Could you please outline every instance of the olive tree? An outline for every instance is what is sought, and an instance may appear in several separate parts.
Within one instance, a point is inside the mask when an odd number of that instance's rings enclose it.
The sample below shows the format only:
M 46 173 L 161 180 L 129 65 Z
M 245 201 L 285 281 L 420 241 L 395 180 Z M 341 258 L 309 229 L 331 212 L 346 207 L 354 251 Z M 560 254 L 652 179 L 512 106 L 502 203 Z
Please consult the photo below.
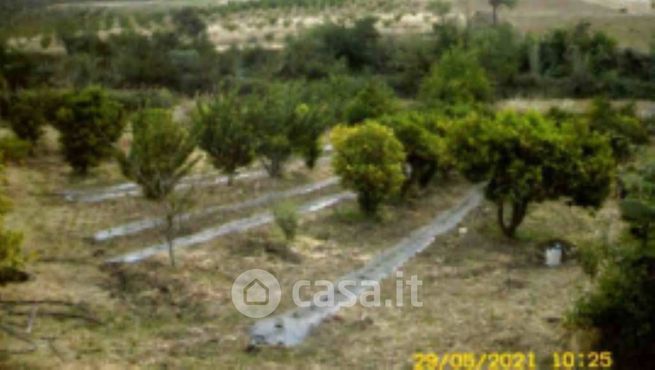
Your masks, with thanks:
M 123 174 L 128 178 L 139 184 L 146 199 L 159 203 L 163 207 L 166 221 L 164 233 L 168 246 L 171 265 L 175 265 L 173 241 L 176 233 L 178 216 L 188 205 L 188 197 L 175 195 L 175 189 L 180 180 L 190 172 L 197 159 L 191 159 L 195 146 L 195 140 L 185 128 L 173 122 L 170 112 L 152 109 L 139 112 L 135 117 L 132 124 L 133 132 L 133 142 L 127 154 L 120 152 L 118 158 Z
M 334 129 L 332 135 L 332 141 L 335 151 L 333 162 L 335 172 L 341 177 L 343 186 L 357 192 L 360 209 L 367 215 L 372 216 L 376 215 L 381 203 L 398 193 L 404 181 L 403 167 L 406 157 L 402 144 L 394 135 L 392 130 L 375 122 L 369 121 L 362 125 L 351 127 L 339 126 Z
M 452 146 L 461 170 L 466 177 L 474 181 L 488 181 L 486 188 L 486 197 L 497 205 L 497 216 L 499 225 L 505 236 L 512 237 L 526 215 L 529 204 L 562 198 L 567 198 L 573 205 L 599 207 L 609 193 L 615 166 L 610 145 L 606 137 L 591 130 L 585 121 L 577 120 L 556 124 L 537 113 L 520 114 L 513 112 L 501 112 L 494 118 L 486 118 L 473 115 L 456 123 L 452 133 Z
M 198 144 L 209 156 L 214 167 L 224 172 L 228 177 L 228 185 L 232 184 L 239 168 L 249 165 L 255 158 L 255 142 L 253 126 L 248 120 L 248 104 L 243 104 L 236 91 L 232 91 L 219 95 L 208 104 L 199 103 L 194 118 L 195 127 L 198 137 Z
M 89 168 L 96 166 L 103 160 L 110 158 L 113 153 L 113 145 L 122 133 L 126 122 L 122 105 L 113 99 L 100 87 L 89 87 L 81 91 L 68 93 L 62 98 L 62 107 L 56 112 L 56 126 L 60 133 L 60 139 L 63 149 L 65 158 L 77 174 L 84 175 L 88 173 Z

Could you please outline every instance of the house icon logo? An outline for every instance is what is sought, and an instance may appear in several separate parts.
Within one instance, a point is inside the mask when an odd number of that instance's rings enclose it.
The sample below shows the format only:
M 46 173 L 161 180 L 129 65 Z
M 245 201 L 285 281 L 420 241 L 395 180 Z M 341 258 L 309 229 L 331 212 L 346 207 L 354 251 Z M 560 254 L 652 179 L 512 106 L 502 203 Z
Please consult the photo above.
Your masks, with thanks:
M 267 286 L 258 279 L 255 279 L 249 284 L 245 288 L 244 295 L 245 299 L 245 303 L 249 305 L 265 305 L 269 303 L 269 290 Z
M 259 269 L 252 269 L 243 273 L 236 278 L 232 286 L 231 293 L 233 304 L 238 311 L 246 316 L 253 318 L 262 318 L 267 316 L 274 312 L 281 300 L 281 289 L 278 281 L 273 275 L 266 271 Z

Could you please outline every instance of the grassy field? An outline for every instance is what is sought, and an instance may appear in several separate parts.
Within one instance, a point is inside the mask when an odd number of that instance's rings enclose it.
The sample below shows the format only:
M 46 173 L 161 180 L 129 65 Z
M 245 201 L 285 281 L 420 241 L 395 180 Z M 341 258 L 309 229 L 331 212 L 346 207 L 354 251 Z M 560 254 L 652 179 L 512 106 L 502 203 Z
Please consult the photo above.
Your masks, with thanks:
M 292 349 L 267 348 L 253 352 L 246 351 L 248 341 L 247 330 L 254 321 L 238 314 L 231 302 L 230 287 L 234 278 L 248 268 L 264 268 L 279 277 L 283 289 L 299 278 L 333 279 L 358 267 L 414 229 L 456 203 L 471 186 L 456 178 L 436 183 L 419 198 L 386 209 L 378 222 L 361 219 L 352 202 L 304 218 L 299 238 L 288 246 L 274 226 L 220 239 L 178 253 L 180 266 L 170 268 L 165 254 L 136 265 L 105 266 L 105 258 L 158 241 L 158 234 L 151 233 L 103 244 L 93 244 L 85 240 L 95 230 L 156 213 L 156 208 L 137 198 L 118 199 L 97 205 L 70 204 L 52 193 L 71 186 L 68 171 L 50 142 L 37 157 L 20 166 L 7 168 L 7 187 L 15 208 L 8 220 L 9 226 L 22 229 L 26 234 L 25 247 L 35 258 L 28 268 L 33 278 L 27 283 L 2 287 L 0 301 L 51 301 L 75 304 L 1 305 L 4 322 L 31 329 L 23 333 L 37 348 L 24 354 L 1 355 L 0 368 L 122 368 L 157 367 L 188 368 L 258 368 L 335 369 L 347 366 L 360 369 L 409 368 L 413 352 L 496 351 L 535 351 L 543 365 L 552 351 L 575 348 L 577 341 L 567 335 L 562 324 L 572 301 L 586 285 L 586 279 L 574 259 L 557 269 L 542 267 L 542 248 L 551 238 L 563 238 L 575 246 L 615 238 L 622 226 L 613 200 L 595 214 L 558 203 L 533 206 L 516 242 L 508 242 L 497 230 L 493 205 L 486 204 L 461 223 L 468 230 L 445 235 L 403 268 L 405 276 L 417 275 L 423 282 L 420 308 L 348 308 L 317 329 L 304 344 Z M 262 193 L 328 177 L 332 173 L 327 162 L 314 171 L 292 170 L 283 181 L 266 180 L 238 183 L 233 189 L 224 186 L 199 193 L 198 206 L 246 200 Z M 242 213 L 224 214 L 197 222 L 185 232 L 235 219 L 260 209 Z M 28 343 L 2 333 L 1 347 L 12 351 L 31 350 Z M 107 165 L 97 175 L 104 183 L 118 180 L 115 165 Z M 383 297 L 394 293 L 393 281 L 382 283 Z M 285 300 L 279 310 L 291 305 Z M 324 194 L 339 190 L 326 188 Z

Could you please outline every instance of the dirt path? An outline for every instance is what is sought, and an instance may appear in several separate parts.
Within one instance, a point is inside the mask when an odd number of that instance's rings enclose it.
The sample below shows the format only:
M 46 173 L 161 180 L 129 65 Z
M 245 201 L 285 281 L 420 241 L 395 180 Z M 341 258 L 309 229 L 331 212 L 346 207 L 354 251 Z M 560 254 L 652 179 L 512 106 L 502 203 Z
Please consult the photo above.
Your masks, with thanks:
M 266 211 L 251 216 L 226 223 L 216 227 L 208 228 L 196 233 L 174 239 L 174 245 L 176 250 L 204 243 L 229 234 L 244 232 L 273 222 L 274 218 L 270 211 Z M 346 200 L 355 199 L 355 194 L 348 192 L 343 192 L 320 198 L 305 204 L 298 208 L 298 213 L 302 215 L 313 213 L 328 208 Z M 108 263 L 136 263 L 162 252 L 166 251 L 168 247 L 166 243 L 161 243 L 140 250 L 112 258 L 106 261 Z
M 231 212 L 243 210 L 267 204 L 277 200 L 288 198 L 296 196 L 309 194 L 326 188 L 338 184 L 340 178 L 336 177 L 332 177 L 328 179 L 282 191 L 271 192 L 256 198 L 242 202 L 209 207 L 196 211 L 183 214 L 179 216 L 178 221 L 183 222 L 221 212 Z M 91 239 L 95 242 L 104 242 L 119 237 L 137 234 L 144 231 L 158 227 L 164 224 L 165 220 L 162 218 L 147 218 L 120 225 L 96 232 Z
M 437 236 L 444 234 L 458 225 L 470 211 L 478 207 L 483 198 L 480 187 L 476 185 L 458 205 L 444 212 L 435 218 L 428 224 L 416 230 L 397 244 L 373 259 L 362 268 L 345 275 L 338 279 L 334 284 L 344 281 L 355 282 L 349 286 L 350 296 L 339 293 L 335 294 L 333 305 L 324 305 L 318 306 L 313 303 L 308 307 L 294 309 L 280 315 L 257 321 L 250 331 L 251 345 L 294 346 L 302 342 L 314 327 L 335 313 L 343 306 L 350 303 L 365 291 L 372 289 L 372 284 L 379 284 L 381 280 L 390 275 L 414 256 L 422 251 L 432 244 Z M 317 302 L 320 296 L 315 296 L 313 301 Z M 316 293 L 322 296 L 324 292 Z

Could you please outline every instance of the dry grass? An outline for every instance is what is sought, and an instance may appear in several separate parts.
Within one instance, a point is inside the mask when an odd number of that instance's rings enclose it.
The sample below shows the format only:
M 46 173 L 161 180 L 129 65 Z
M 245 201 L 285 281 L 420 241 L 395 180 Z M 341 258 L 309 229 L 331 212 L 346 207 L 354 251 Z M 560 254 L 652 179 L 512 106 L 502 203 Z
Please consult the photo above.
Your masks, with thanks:
M 154 210 L 140 199 L 121 199 L 93 206 L 69 204 L 49 194 L 68 185 L 67 169 L 47 144 L 46 153 L 22 167 L 8 168 L 8 188 L 16 206 L 8 223 L 26 232 L 26 249 L 41 256 L 28 267 L 33 279 L 26 283 L 1 288 L 0 299 L 54 299 L 84 304 L 102 322 L 99 326 L 77 319 L 37 316 L 31 335 L 40 346 L 37 351 L 0 360 L 1 368 L 136 368 L 165 366 L 175 368 L 265 368 L 269 369 L 408 368 L 412 353 L 419 350 L 441 352 L 461 350 L 475 351 L 534 350 L 540 354 L 568 347 L 560 321 L 583 278 L 574 261 L 557 270 L 544 269 L 536 257 L 540 243 L 553 237 L 565 237 L 575 243 L 602 238 L 597 232 L 606 221 L 616 219 L 611 205 L 597 217 L 553 203 L 534 208 L 521 231 L 521 240 L 510 244 L 498 234 L 489 205 L 467 218 L 467 235 L 446 235 L 403 268 L 406 277 L 415 274 L 422 280 L 422 308 L 349 308 L 318 329 L 303 345 L 293 349 L 267 349 L 254 353 L 246 353 L 247 329 L 253 321 L 240 315 L 232 306 L 229 292 L 233 279 L 248 268 L 264 268 L 279 277 L 283 288 L 300 278 L 333 279 L 357 267 L 463 197 L 468 185 L 454 179 L 403 205 L 387 207 L 380 222 L 362 220 L 352 202 L 313 215 L 303 221 L 301 235 L 292 245 L 286 245 L 273 225 L 242 235 L 233 235 L 178 254 L 180 267 L 172 269 L 163 255 L 137 265 L 110 267 L 102 266 L 104 256 L 136 248 L 156 240 L 154 233 L 95 247 L 82 239 L 100 228 L 147 214 Z M 329 167 L 323 166 L 313 173 L 300 171 L 279 182 L 241 183 L 234 189 L 218 188 L 202 193 L 202 204 L 246 200 L 264 191 L 286 188 L 330 176 Z M 1 335 L 2 347 L 18 349 L 24 344 Z M 394 296 L 392 281 L 383 283 L 383 296 Z M 209 219 L 198 225 L 210 225 L 223 220 Z M 23 318 L 13 319 L 15 324 L 24 325 Z M 280 309 L 292 305 L 285 299 Z M 241 214 L 222 216 L 229 220 Z

